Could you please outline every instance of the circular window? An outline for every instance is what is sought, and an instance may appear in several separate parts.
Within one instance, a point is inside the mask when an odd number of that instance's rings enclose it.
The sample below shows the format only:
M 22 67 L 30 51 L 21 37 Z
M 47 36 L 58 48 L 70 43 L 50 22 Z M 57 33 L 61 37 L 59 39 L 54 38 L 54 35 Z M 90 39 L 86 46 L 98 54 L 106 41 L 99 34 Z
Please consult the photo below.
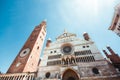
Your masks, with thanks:
M 51 50 L 50 53 L 53 53 Z
M 66 44 L 64 45 L 63 45 L 61 49 L 62 51 L 62 53 L 66 54 L 70 54 L 71 53 L 73 49 L 71 45 L 70 44 Z
M 20 54 L 20 57 L 23 57 L 30 53 L 30 49 L 29 48 L 25 48 L 27 49 L 22 50 Z
M 99 74 L 99 70 L 97 68 L 93 68 L 92 70 L 94 74 Z
M 39 45 L 37 48 L 38 51 L 39 47 Z
M 89 47 L 89 46 L 90 45 L 86 46 Z
M 57 51 L 54 51 L 55 54 Z
M 85 46 L 82 47 L 85 48 Z
M 72 49 L 72 47 L 70 46 L 64 46 L 63 48 L 63 52 L 66 53 L 70 53 Z
M 50 72 L 47 72 L 45 76 L 47 77 L 45 78 L 49 78 L 50 76 Z

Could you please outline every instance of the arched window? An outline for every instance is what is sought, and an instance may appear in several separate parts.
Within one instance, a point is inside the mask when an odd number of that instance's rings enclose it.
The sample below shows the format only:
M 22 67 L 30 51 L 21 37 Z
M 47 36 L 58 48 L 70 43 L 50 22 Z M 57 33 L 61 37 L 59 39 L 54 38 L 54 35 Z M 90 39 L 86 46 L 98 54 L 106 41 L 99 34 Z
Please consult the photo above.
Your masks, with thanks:
M 47 72 L 45 76 L 47 78 L 51 77 L 50 76 L 50 72 Z
M 66 64 L 69 64 L 70 59 L 67 57 L 66 60 Z
M 75 62 L 75 61 L 74 57 L 71 57 L 71 61 L 73 65 Z
M 92 71 L 94 74 L 99 74 L 99 70 L 97 68 L 93 68 Z
M 62 64 L 65 65 L 65 59 L 63 57 L 62 62 Z

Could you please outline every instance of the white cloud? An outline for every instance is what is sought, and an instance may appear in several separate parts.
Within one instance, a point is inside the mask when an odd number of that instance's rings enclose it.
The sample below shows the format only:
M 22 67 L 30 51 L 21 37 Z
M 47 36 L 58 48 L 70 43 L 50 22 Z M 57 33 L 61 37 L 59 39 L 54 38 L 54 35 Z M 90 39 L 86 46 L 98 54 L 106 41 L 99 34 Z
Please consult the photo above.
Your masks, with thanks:
M 78 26 L 79 28 L 81 24 L 85 24 L 86 22 L 84 21 L 87 21 L 88 25 L 92 18 L 95 22 L 94 18 L 95 19 L 98 15 L 99 13 L 99 9 L 98 0 L 71 0 L 69 1 L 65 1 L 60 3 L 59 6 L 59 10 L 58 10 L 61 17 L 65 23 L 70 25 L 71 23 L 73 27 L 74 24 L 74 28 L 75 26 L 77 30 Z M 83 27 L 82 25 L 81 27 Z M 87 25 L 86 27 L 88 27 Z M 93 27 L 92 25 L 91 27 Z

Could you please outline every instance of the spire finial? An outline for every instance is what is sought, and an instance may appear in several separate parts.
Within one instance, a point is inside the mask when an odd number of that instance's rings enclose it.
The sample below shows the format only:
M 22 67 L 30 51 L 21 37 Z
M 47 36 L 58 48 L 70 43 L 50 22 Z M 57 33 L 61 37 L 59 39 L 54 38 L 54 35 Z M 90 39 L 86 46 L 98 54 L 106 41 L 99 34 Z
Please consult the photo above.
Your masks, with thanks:
M 64 33 L 67 33 L 67 31 L 68 30 L 64 29 Z
M 47 19 L 42 20 L 46 22 L 47 22 Z

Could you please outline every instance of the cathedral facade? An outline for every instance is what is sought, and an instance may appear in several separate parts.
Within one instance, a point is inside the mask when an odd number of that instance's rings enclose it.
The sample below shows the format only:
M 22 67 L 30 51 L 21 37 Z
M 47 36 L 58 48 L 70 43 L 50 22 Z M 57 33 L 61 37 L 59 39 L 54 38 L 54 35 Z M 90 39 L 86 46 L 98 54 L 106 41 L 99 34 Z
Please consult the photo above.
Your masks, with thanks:
M 40 63 L 38 73 L 38 79 L 41 80 L 119 80 L 120 78 L 115 76 L 119 76 L 119 72 L 114 68 L 112 64 L 105 59 L 104 58 L 100 52 L 97 48 L 94 42 L 95 41 L 92 41 L 88 34 L 89 33 L 84 33 L 83 36 L 84 38 L 82 39 L 77 37 L 76 34 L 71 33 L 66 31 L 64 31 L 63 34 L 62 34 L 56 38 L 56 41 L 52 42 L 49 38 L 47 41 L 46 46 L 43 53 L 43 56 Z

